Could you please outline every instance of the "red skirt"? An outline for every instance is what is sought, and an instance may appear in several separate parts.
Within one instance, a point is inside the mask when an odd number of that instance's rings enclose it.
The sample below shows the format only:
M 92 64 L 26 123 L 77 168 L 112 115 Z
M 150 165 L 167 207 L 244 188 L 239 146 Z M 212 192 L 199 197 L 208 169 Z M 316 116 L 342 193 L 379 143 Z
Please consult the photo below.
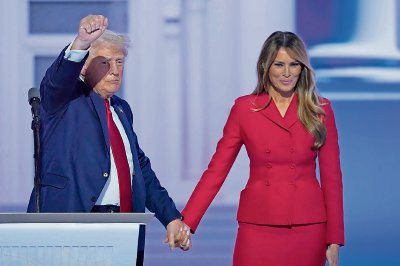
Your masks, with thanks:
M 234 252 L 233 257 L 233 266 L 290 266 L 294 265 L 299 266 L 324 266 L 326 258 L 326 223 L 289 226 L 279 226 L 257 225 L 246 223 L 239 223 L 239 225 Z

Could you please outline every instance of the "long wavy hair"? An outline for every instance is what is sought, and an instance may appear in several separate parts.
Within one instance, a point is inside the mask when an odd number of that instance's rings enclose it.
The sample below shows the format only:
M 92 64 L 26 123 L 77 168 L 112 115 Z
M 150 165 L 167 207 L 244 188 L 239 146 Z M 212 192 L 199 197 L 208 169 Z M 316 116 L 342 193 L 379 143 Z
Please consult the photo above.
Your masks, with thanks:
M 297 111 L 299 119 L 306 129 L 314 136 L 315 140 L 312 149 L 318 149 L 323 145 L 326 139 L 326 128 L 322 121 L 322 119 L 325 114 L 320 102 L 316 89 L 315 76 L 309 60 L 305 45 L 301 38 L 291 32 L 276 31 L 269 36 L 264 43 L 257 63 L 257 71 L 258 81 L 257 86 L 252 94 L 259 95 L 263 93 L 267 93 L 272 84 L 269 78 L 269 70 L 275 59 L 280 48 L 284 48 L 290 56 L 301 64 L 302 68 L 299 78 L 295 87 L 295 92 L 298 96 L 298 109 Z M 270 104 L 270 101 L 261 107 L 254 110 L 259 111 L 264 109 Z

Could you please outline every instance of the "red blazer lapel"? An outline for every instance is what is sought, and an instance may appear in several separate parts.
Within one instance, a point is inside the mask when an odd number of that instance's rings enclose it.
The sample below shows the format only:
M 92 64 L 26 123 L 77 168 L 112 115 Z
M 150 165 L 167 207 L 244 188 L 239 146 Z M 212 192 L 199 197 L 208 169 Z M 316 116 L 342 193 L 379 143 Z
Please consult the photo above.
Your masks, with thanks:
M 298 121 L 297 116 L 297 94 L 295 94 L 289 106 L 284 118 L 281 115 L 278 109 L 272 99 L 266 94 L 262 94 L 255 99 L 254 104 L 256 109 L 265 106 L 267 103 L 267 107 L 258 112 L 280 127 L 288 131 L 291 126 L 292 126 Z
M 299 122 L 298 115 L 298 97 L 295 93 L 288 108 L 284 117 L 284 120 L 287 128 L 291 128 L 298 120 Z

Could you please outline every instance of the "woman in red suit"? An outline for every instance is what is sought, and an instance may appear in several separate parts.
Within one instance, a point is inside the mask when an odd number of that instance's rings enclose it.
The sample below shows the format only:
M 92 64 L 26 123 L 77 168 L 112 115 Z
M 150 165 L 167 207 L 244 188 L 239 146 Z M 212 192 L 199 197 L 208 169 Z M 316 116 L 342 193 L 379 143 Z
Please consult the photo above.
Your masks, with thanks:
M 238 98 L 232 108 L 223 131 L 223 135 L 210 162 L 183 211 L 184 221 L 194 233 L 202 217 L 223 183 L 242 145 L 245 145 L 250 161 L 250 170 L 248 182 L 241 193 L 237 217 L 239 225 L 233 257 L 233 266 L 249 266 L 264 265 L 279 266 L 323 266 L 327 259 L 330 266 L 338 265 L 339 248 L 344 242 L 342 176 L 340 167 L 338 137 L 333 111 L 329 101 L 317 95 L 314 76 L 303 41 L 292 32 L 275 32 L 264 43 L 257 63 L 258 85 L 252 94 Z M 316 176 L 316 161 L 318 157 L 320 176 L 320 184 Z

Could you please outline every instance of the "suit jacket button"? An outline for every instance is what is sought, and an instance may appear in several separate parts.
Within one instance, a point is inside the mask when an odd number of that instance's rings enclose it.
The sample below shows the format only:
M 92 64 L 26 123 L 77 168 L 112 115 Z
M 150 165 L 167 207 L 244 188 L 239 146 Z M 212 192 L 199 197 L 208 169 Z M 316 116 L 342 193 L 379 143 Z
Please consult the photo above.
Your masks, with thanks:
M 107 178 L 109 176 L 107 172 L 104 172 L 103 175 L 103 177 Z
M 267 163 L 266 166 L 268 168 L 272 168 L 272 165 L 269 163 Z
M 91 199 L 92 202 L 96 202 L 97 198 L 94 196 L 92 196 Z
M 295 164 L 293 162 L 292 165 L 291 163 L 289 167 L 292 169 L 296 168 L 295 167 Z

